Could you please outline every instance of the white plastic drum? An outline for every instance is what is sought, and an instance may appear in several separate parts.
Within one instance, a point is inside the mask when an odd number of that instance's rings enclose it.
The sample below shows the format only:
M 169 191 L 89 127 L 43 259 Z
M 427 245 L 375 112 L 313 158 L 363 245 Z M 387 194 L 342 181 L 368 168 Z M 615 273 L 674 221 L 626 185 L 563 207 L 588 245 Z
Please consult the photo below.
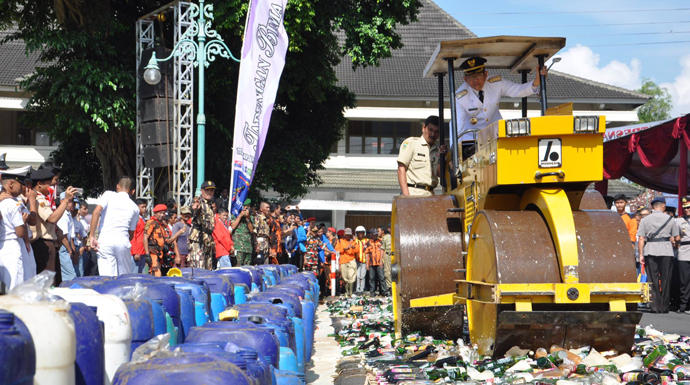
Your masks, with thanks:
M 0 308 L 12 312 L 24 322 L 32 336 L 36 352 L 36 374 L 34 378 L 34 385 L 75 385 L 75 369 L 76 349 L 75 326 L 68 312 L 50 307 L 45 303 L 38 302 L 34 303 L 28 303 L 13 295 L 0 296 Z
M 50 293 L 61 297 L 69 302 L 76 302 L 83 303 L 89 306 L 97 307 L 97 318 L 104 323 L 105 358 L 106 384 L 111 384 L 114 377 L 115 373 L 120 366 L 130 360 L 130 350 L 132 333 L 130 317 L 125 304 L 118 296 L 101 294 L 91 289 L 80 289 L 56 288 L 50 290 Z

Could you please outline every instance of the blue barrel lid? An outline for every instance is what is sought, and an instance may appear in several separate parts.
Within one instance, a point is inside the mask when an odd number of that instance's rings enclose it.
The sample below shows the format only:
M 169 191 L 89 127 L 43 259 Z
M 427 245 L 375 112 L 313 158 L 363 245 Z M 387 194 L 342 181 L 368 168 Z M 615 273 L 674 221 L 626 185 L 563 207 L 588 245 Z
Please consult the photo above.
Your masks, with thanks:
M 58 287 L 66 287 L 71 288 L 76 285 L 79 288 L 89 288 L 95 285 L 114 279 L 114 277 L 106 276 L 88 276 L 84 277 L 78 277 L 71 280 L 63 281 Z
M 112 384 L 137 383 L 169 383 L 173 384 L 192 383 L 225 383 L 237 385 L 249 385 L 255 382 L 236 365 L 214 355 L 190 352 L 171 357 L 156 357 L 141 363 L 121 366 L 118 370 Z M 176 380 L 170 382 L 171 377 Z
M 9 329 L 14 329 L 15 315 L 12 313 L 8 311 L 1 309 L 0 310 L 0 330 L 7 331 L 9 331 Z
M 109 281 L 99 285 L 94 286 L 93 290 L 103 294 L 123 295 L 129 293 L 134 286 L 138 283 L 144 286 L 146 289 L 144 297 L 148 299 L 162 301 L 161 305 L 170 316 L 175 318 L 180 316 L 180 299 L 177 293 L 174 289 L 164 284 L 155 282 L 148 282 L 141 280 L 117 279 L 118 280 Z
M 259 293 L 252 295 L 252 301 L 267 301 L 275 304 L 279 303 L 283 303 L 288 304 L 294 309 L 296 317 L 302 318 L 302 314 L 301 303 L 298 296 L 296 294 L 283 291 L 279 290 L 275 290 L 272 288 L 265 292 Z
M 278 366 L 280 344 L 274 330 L 268 327 L 261 327 L 264 325 L 256 325 L 250 322 L 242 321 L 238 322 L 214 322 L 191 328 L 186 337 L 186 342 L 219 341 L 224 343 L 231 342 L 243 348 L 252 348 L 266 356 L 274 366 Z
M 140 280 L 153 282 L 157 279 L 156 278 L 150 275 L 146 274 L 139 274 L 136 273 L 132 274 L 124 274 L 117 277 L 118 280 Z
M 214 271 L 215 274 L 229 277 L 235 285 L 241 284 L 251 288 L 252 278 L 252 274 L 248 271 L 241 268 L 225 268 Z
M 266 313 L 273 314 L 277 316 L 287 317 L 288 313 L 287 309 L 280 307 L 264 303 L 255 303 L 249 302 L 242 304 L 235 305 L 231 308 L 238 310 L 241 314 L 244 312 L 248 313 L 261 312 Z

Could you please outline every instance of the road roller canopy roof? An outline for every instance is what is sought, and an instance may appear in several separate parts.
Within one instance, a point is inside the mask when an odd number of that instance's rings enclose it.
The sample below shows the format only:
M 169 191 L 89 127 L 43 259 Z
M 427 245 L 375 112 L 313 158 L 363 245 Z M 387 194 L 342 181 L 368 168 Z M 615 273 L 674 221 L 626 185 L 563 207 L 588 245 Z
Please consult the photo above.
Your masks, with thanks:
M 448 63 L 443 59 L 450 58 L 456 59 L 453 66 L 457 70 L 465 59 L 478 56 L 487 59 L 485 66 L 488 69 L 509 69 L 512 74 L 522 70 L 534 71 L 538 65 L 537 55 L 545 55 L 544 61 L 549 59 L 565 46 L 566 38 L 554 37 L 499 36 L 491 37 L 445 41 L 441 42 L 434 51 L 423 73 L 423 77 L 429 78 L 438 73 L 446 74 L 448 70 Z

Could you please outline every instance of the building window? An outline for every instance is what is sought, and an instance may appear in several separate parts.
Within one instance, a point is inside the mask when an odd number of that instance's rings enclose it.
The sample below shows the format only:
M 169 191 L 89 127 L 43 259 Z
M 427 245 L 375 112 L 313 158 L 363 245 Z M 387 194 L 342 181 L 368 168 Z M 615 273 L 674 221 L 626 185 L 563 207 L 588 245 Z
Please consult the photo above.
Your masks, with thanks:
M 362 121 L 350 120 L 346 132 L 346 154 L 365 154 L 398 155 L 400 145 L 408 136 L 421 136 L 422 125 L 422 121 Z

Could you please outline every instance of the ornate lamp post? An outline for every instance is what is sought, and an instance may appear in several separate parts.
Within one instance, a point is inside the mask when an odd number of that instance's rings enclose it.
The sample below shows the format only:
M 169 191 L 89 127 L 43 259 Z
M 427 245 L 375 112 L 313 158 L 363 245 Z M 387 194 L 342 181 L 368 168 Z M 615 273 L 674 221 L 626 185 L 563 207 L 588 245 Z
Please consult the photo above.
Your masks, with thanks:
M 199 5 L 190 4 L 190 15 L 193 22 L 167 58 L 157 59 L 154 51 L 148 64 L 145 68 L 144 79 L 148 84 L 154 85 L 160 82 L 161 74 L 157 63 L 167 61 L 174 57 L 190 55 L 190 59 L 199 72 L 197 130 L 197 194 L 199 194 L 200 186 L 205 180 L 205 126 L 204 101 L 205 68 L 219 56 L 239 62 L 232 54 L 220 35 L 210 26 L 213 19 L 213 4 L 204 5 L 204 0 L 199 0 Z M 207 38 L 214 39 L 207 42 Z M 195 36 L 198 43 L 194 41 Z

